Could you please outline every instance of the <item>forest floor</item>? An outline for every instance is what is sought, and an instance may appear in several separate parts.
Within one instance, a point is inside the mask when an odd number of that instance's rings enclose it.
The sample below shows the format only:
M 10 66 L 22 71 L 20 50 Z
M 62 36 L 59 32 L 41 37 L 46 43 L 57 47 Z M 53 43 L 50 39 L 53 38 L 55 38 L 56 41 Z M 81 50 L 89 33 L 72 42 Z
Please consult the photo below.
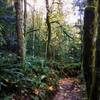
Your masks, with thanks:
M 84 82 L 83 83 L 80 79 L 76 78 L 72 78 L 68 77 L 60 80 L 59 81 L 58 87 L 54 93 L 53 97 L 51 97 L 48 99 L 45 100 L 87 100 L 86 95 L 86 90 Z M 31 99 L 30 96 L 26 95 L 13 94 L 13 98 L 11 99 L 0 99 L 1 100 L 44 100 L 42 99 Z M 37 90 L 36 93 L 38 92 L 39 93 Z
M 59 81 L 59 85 L 56 93 L 53 99 L 54 100 L 87 100 L 85 95 L 86 91 L 85 93 L 86 88 L 85 90 L 85 85 L 81 83 L 82 82 L 78 79 L 74 78 L 65 78 Z

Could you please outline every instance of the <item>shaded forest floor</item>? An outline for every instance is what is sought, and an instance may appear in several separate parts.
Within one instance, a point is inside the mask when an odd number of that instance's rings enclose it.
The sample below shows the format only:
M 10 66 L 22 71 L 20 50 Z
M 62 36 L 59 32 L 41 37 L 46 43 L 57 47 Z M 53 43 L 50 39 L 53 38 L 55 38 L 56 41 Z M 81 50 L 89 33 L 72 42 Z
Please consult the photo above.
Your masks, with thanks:
M 45 61 L 45 65 L 41 64 L 41 59 L 33 58 L 31 58 L 31 57 L 27 59 L 27 64 L 26 62 L 24 67 L 23 67 L 19 64 L 17 65 L 12 63 L 16 61 L 16 59 L 11 59 L 9 60 L 9 64 L 4 66 L 3 64 L 4 64 L 6 60 L 1 59 L 3 67 L 2 65 L 2 67 L 1 76 L 3 77 L 1 81 L 0 94 L 0 100 L 86 100 L 85 96 L 86 92 L 85 85 L 83 81 L 83 77 L 80 75 L 82 74 L 81 72 L 80 63 L 71 63 L 66 65 L 65 63 L 61 62 L 60 63 L 52 61 Z M 4 71 L 8 71 L 8 73 L 6 72 Z M 7 56 L 6 58 L 8 58 Z
M 55 91 L 53 91 L 51 90 L 53 90 L 53 87 L 48 88 L 52 91 L 53 93 L 54 92 L 53 95 L 52 97 L 51 95 L 49 99 L 44 99 L 47 100 L 87 100 L 86 95 L 86 90 L 84 82 L 83 83 L 80 79 L 76 78 L 72 78 L 68 77 L 66 78 L 62 78 L 64 79 L 59 80 L 59 82 L 58 86 Z M 11 99 L 6 99 L 9 100 L 45 100 L 41 98 L 40 99 L 38 98 L 39 99 L 33 98 L 32 98 L 27 94 L 23 93 L 23 95 L 21 94 L 22 95 L 18 94 L 15 93 L 13 94 Z M 35 92 L 35 93 L 37 96 L 40 92 L 40 90 L 36 89 Z M 1 100 L 6 100 L 4 99 L 0 99 Z
M 85 85 L 81 83 L 81 81 L 79 79 L 75 78 L 65 78 L 59 81 L 59 85 L 56 93 L 53 99 L 54 100 L 87 100 L 85 95 L 86 91 L 85 93 L 86 88 L 85 90 Z

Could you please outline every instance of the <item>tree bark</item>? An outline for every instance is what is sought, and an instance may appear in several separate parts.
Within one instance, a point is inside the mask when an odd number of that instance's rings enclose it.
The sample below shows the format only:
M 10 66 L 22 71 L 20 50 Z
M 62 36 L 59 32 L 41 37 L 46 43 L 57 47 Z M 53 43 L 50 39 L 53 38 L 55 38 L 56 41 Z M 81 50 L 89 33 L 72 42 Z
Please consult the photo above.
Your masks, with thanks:
M 27 17 L 27 4 L 26 6 L 27 0 L 24 0 L 24 34 L 26 34 L 26 29 Z
M 25 52 L 24 48 L 25 50 L 24 41 L 24 32 L 23 19 L 23 0 L 16 0 L 15 3 L 16 17 L 16 29 L 18 40 L 18 52 L 19 60 L 22 64 L 24 61 L 25 56 Z
M 100 100 L 100 0 L 99 0 L 98 7 L 98 33 L 97 37 L 96 50 L 96 82 L 95 95 L 97 96 L 96 100 Z
M 98 18 L 97 13 L 98 1 L 96 0 L 89 0 L 87 1 L 88 5 L 85 10 L 84 23 L 84 28 L 83 43 L 83 67 L 85 80 L 86 82 L 87 92 L 89 100 L 97 100 L 95 99 L 96 95 L 94 97 L 95 92 L 94 89 L 95 91 L 95 86 L 96 72 L 96 68 L 95 64 L 96 58 L 96 45 L 97 29 L 98 24 L 97 21 Z
M 50 59 L 50 47 L 51 35 L 51 28 L 50 17 L 50 13 L 49 4 L 48 0 L 46 0 L 46 8 L 47 12 L 46 17 L 46 22 L 47 26 L 48 34 L 47 47 L 47 51 L 46 49 L 47 53 L 47 59 Z

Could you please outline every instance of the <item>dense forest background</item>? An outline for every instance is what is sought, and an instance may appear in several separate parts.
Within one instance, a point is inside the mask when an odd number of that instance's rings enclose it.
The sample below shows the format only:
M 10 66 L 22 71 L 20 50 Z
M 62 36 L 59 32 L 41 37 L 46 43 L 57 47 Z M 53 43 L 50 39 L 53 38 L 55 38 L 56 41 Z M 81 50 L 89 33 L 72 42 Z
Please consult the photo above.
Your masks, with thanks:
M 99 21 L 99 17 L 100 11 L 99 4 L 100 4 L 99 0 L 57 0 L 15 0 L 0 0 L 0 100 L 59 100 L 87 100 L 88 97 L 91 100 L 100 100 L 100 91 L 99 87 L 100 81 L 99 82 L 100 77 L 99 58 L 100 60 L 99 39 L 99 31 L 100 33 L 99 26 L 100 28 Z M 67 98 L 67 93 L 61 91 L 66 97 L 65 99 L 59 99 L 61 96 L 56 97 L 57 91 L 59 92 L 58 86 L 59 87 L 66 85 L 66 90 L 73 88 L 75 92 L 70 92 L 71 96 Z

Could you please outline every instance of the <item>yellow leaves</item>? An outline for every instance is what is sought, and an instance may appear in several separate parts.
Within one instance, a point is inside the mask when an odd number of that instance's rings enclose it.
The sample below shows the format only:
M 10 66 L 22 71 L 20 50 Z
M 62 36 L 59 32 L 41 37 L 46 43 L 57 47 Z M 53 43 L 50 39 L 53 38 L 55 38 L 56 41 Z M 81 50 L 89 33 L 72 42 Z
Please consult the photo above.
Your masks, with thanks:
M 53 91 L 54 90 L 53 86 L 48 86 L 48 90 L 51 91 Z
M 61 85 L 73 83 L 73 80 L 69 79 L 70 78 L 66 78 L 64 79 L 59 81 L 59 85 L 60 83 Z
M 70 84 L 80 83 L 81 82 L 77 79 L 71 78 L 66 78 L 64 79 L 59 81 L 59 85 Z
M 36 89 L 32 92 L 36 95 L 39 95 L 40 93 L 40 89 Z
M 33 90 L 33 93 L 38 96 L 41 95 L 41 94 L 44 90 L 37 88 Z M 46 91 L 53 91 L 54 89 L 54 87 L 52 86 L 47 86 Z

